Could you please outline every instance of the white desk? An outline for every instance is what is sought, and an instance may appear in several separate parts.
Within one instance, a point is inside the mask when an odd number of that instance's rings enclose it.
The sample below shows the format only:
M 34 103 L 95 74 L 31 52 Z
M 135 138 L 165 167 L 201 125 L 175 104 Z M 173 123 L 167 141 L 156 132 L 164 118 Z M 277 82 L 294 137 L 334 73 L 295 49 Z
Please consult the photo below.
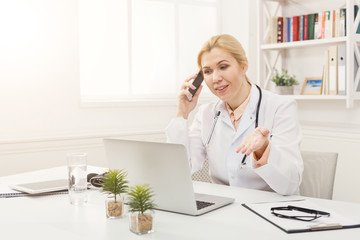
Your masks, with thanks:
M 298 199 L 299 196 L 284 197 L 274 193 L 198 182 L 194 182 L 195 191 L 232 197 L 236 199 L 235 203 L 201 216 L 196 217 L 160 211 L 155 211 L 155 233 L 142 236 L 138 236 L 129 231 L 127 217 L 116 220 L 110 220 L 106 218 L 104 201 L 105 195 L 97 191 L 89 191 L 89 202 L 84 206 L 76 206 L 70 205 L 67 195 L 55 195 L 51 196 L 4 198 L 0 199 L 0 239 L 85 239 L 90 240 L 117 239 L 164 239 L 168 240 L 181 239 L 274 239 L 299 239 L 303 240 L 310 239 L 347 239 L 359 239 L 360 233 L 360 228 L 318 232 L 287 234 L 243 207 L 240 203 L 249 203 L 259 201 L 276 201 L 289 199 Z M 66 168 L 62 167 L 16 175 L 0 178 L 0 191 L 4 192 L 6 183 L 45 180 L 66 177 Z M 313 199 L 316 203 L 327 207 L 345 216 L 349 216 L 360 220 L 360 204 L 332 201 L 327 200 Z M 89 167 L 88 172 L 101 169 Z

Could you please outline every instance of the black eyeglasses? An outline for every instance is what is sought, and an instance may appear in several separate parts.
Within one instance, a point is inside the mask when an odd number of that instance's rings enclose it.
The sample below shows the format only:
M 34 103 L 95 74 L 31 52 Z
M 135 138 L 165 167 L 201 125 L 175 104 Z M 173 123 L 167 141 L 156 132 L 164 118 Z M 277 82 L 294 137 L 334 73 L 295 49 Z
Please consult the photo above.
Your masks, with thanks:
M 275 207 L 271 208 L 271 213 L 276 216 L 282 218 L 293 219 L 303 221 L 308 221 L 306 222 L 312 221 L 319 218 L 323 216 L 330 216 L 330 213 L 322 211 L 311 209 L 304 208 L 300 207 L 292 206 L 288 205 L 290 206 L 280 207 Z M 310 215 L 287 215 L 283 213 L 280 212 L 282 211 L 296 211 L 306 213 Z
M 106 172 L 102 174 L 94 173 L 89 173 L 87 176 L 87 182 L 91 184 L 93 187 L 97 187 L 98 188 L 102 187 L 102 179 L 106 173 Z

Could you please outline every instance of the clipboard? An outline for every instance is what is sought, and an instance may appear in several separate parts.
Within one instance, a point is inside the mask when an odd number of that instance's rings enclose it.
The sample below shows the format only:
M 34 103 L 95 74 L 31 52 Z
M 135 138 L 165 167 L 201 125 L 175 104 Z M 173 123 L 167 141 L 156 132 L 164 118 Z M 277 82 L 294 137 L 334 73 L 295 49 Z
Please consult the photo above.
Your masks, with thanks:
M 266 202 L 247 204 L 242 204 L 242 206 L 246 208 L 265 220 L 287 233 L 296 233 L 317 231 L 334 230 L 344 229 L 351 228 L 356 228 L 360 227 L 360 221 L 348 218 L 345 217 L 333 211 L 317 205 L 309 200 L 304 199 L 302 200 L 289 201 L 277 202 Z M 273 207 L 277 207 L 286 206 L 289 205 L 293 205 L 299 207 L 321 210 L 330 213 L 330 217 L 321 217 L 312 221 L 308 222 L 291 219 L 283 218 L 278 217 L 272 214 L 270 210 Z

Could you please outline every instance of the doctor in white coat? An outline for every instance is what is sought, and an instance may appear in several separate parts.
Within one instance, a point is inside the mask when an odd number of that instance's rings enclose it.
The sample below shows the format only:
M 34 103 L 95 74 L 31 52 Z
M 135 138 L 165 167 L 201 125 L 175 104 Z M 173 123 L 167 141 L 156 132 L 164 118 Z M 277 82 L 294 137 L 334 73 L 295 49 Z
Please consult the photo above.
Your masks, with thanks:
M 217 101 L 200 106 L 190 127 L 187 119 L 190 113 L 196 106 L 202 87 L 201 85 L 190 102 L 187 98 L 191 96 L 188 88 L 195 88 L 191 83 L 196 75 L 184 80 L 179 96 L 177 116 L 169 124 L 166 129 L 168 142 L 181 143 L 187 148 L 190 165 L 193 173 L 201 169 L 206 158 L 209 162 L 209 174 L 213 183 L 272 191 L 285 195 L 299 194 L 303 165 L 299 147 L 301 139 L 301 132 L 297 116 L 297 108 L 295 100 L 274 94 L 268 91 L 262 90 L 255 85 L 250 83 L 246 75 L 248 63 L 245 53 L 240 43 L 233 36 L 224 34 L 212 37 L 204 45 L 198 55 L 198 65 L 204 76 L 204 81 L 213 94 L 219 97 Z

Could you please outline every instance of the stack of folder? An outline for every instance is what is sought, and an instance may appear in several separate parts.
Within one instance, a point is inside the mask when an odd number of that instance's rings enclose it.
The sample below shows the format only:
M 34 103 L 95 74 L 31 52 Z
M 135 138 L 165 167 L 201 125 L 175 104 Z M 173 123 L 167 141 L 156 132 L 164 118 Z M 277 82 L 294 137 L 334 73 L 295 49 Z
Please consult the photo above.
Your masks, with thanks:
M 322 94 L 327 95 L 346 95 L 346 45 L 344 44 L 342 45 L 337 45 L 329 47 L 325 52 L 324 64 L 323 75 L 323 81 Z

